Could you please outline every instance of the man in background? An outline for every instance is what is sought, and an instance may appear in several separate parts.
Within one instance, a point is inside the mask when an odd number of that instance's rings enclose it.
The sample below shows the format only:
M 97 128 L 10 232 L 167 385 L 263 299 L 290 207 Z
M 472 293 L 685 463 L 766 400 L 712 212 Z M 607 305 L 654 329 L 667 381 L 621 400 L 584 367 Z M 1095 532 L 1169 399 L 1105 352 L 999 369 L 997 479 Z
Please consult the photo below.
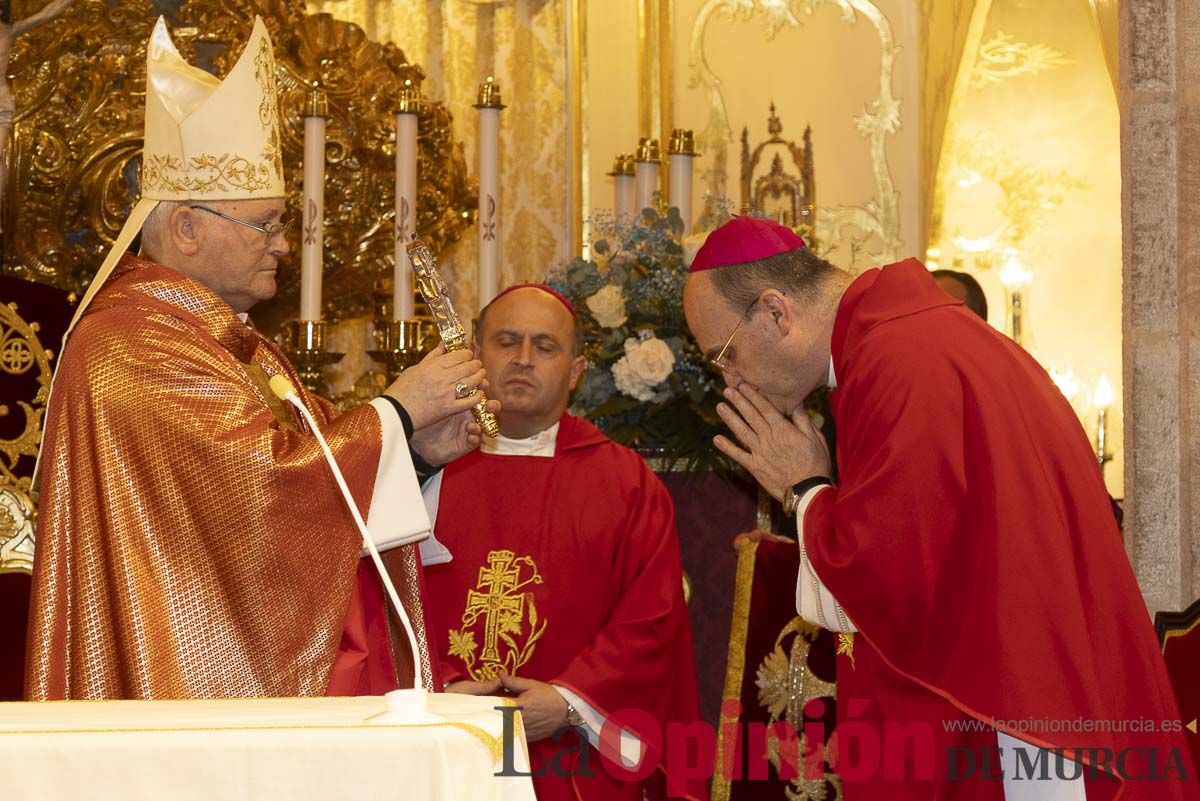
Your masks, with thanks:
M 952 297 L 964 303 L 967 308 L 986 322 L 988 317 L 988 308 L 986 298 L 982 288 L 976 279 L 968 273 L 952 270 L 940 269 L 932 272 L 935 281 L 940 288 Z

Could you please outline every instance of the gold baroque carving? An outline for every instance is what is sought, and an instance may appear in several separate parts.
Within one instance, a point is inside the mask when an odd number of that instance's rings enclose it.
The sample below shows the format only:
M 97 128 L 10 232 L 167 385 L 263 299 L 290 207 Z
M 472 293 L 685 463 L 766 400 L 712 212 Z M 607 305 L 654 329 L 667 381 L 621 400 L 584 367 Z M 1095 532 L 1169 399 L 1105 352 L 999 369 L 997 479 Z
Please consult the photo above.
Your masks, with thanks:
M 30 497 L 30 478 L 16 476 L 17 461 L 23 456 L 36 456 L 41 434 L 41 423 L 50 386 L 52 353 L 43 347 L 37 335 L 39 327 L 37 322 L 27 322 L 19 315 L 16 303 L 0 304 L 0 373 L 16 376 L 37 370 L 37 389 L 33 398 L 16 402 L 25 419 L 21 433 L 13 439 L 0 439 L 0 573 L 31 572 L 34 552 L 34 505 Z M 15 411 L 6 404 L 0 404 L 0 416 L 7 416 Z
M 710 194 L 728 197 L 727 178 L 728 143 L 732 141 L 732 132 L 719 78 L 710 67 L 705 57 L 704 40 L 713 17 L 747 20 L 762 12 L 764 36 L 769 42 L 784 26 L 796 27 L 801 24 L 797 15 L 802 11 L 810 14 L 820 5 L 831 5 L 841 10 L 843 21 L 854 25 L 860 13 L 872 23 L 879 37 L 881 49 L 880 94 L 855 117 L 856 128 L 868 140 L 877 197 L 860 206 L 822 207 L 817 219 L 817 238 L 828 244 L 827 251 L 835 249 L 843 238 L 845 229 L 855 227 L 863 233 L 861 238 L 851 236 L 849 251 L 857 254 L 861 242 L 875 235 L 880 243 L 880 252 L 872 255 L 885 262 L 898 259 L 900 240 L 899 194 L 895 188 L 886 157 L 887 137 L 899 130 L 899 102 L 892 92 L 893 67 L 898 51 L 889 20 L 871 0 L 707 0 L 698 12 L 692 28 L 689 47 L 690 87 L 700 87 L 706 92 L 709 103 L 709 121 L 699 137 L 700 149 L 712 154 L 710 165 L 702 175 Z
M 136 197 L 143 121 L 146 43 L 159 10 L 146 0 L 79 0 L 68 14 L 16 41 L 10 69 L 17 107 L 4 216 L 6 272 L 76 291 L 85 288 L 120 229 Z M 194 63 L 209 63 L 223 76 L 240 52 L 254 14 L 262 15 L 274 42 L 281 119 L 279 153 L 263 153 L 267 166 L 281 157 L 288 191 L 289 216 L 300 219 L 304 97 L 315 80 L 329 96 L 324 287 L 324 313 L 330 321 L 374 313 L 373 289 L 390 295 L 395 148 L 393 113 L 404 78 L 420 86 L 425 73 L 392 44 L 372 43 L 359 27 L 324 14 L 306 14 L 301 0 L 184 0 L 173 33 L 180 52 Z M 452 116 L 444 106 L 427 101 L 420 114 L 418 228 L 436 252 L 457 240 L 471 221 L 475 197 L 460 143 L 452 140 Z M 296 314 L 299 284 L 299 259 L 293 255 L 280 268 L 276 298 L 255 308 L 255 323 L 273 333 Z M 211 167 L 226 180 L 251 180 L 261 165 L 226 165 L 216 156 Z M 298 254 L 302 231 L 293 231 L 292 247 Z

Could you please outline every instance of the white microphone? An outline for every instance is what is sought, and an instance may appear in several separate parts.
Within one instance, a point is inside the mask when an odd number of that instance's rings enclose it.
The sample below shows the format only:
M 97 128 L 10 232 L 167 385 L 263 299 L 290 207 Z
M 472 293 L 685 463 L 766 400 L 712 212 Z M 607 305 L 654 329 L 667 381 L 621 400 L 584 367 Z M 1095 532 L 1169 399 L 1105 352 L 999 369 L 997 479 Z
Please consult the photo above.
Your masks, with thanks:
M 386 570 L 378 550 L 358 509 L 337 463 L 313 417 L 296 394 L 294 386 L 285 376 L 278 374 L 270 378 L 269 385 L 275 395 L 295 406 L 312 430 L 371 556 L 388 595 L 404 627 L 413 655 L 415 689 L 427 690 L 423 683 L 420 666 L 420 652 L 410 619 Z

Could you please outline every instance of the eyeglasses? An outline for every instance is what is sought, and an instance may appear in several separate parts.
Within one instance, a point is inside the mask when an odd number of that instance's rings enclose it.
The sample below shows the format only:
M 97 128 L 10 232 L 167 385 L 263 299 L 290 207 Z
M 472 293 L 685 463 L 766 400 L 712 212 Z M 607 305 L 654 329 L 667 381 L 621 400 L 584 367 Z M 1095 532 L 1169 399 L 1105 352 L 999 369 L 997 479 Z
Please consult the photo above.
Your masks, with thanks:
M 263 233 L 269 240 L 277 236 L 284 236 L 291 228 L 292 220 L 288 220 L 260 225 L 236 218 L 213 209 L 202 206 L 190 206 L 194 209 L 204 211 L 230 221 Z
M 742 325 L 748 318 L 753 308 L 758 302 L 760 298 L 755 298 L 746 308 L 739 321 L 718 353 L 709 359 L 710 363 L 720 370 L 725 371 L 732 370 L 732 363 L 726 354 L 736 334 Z

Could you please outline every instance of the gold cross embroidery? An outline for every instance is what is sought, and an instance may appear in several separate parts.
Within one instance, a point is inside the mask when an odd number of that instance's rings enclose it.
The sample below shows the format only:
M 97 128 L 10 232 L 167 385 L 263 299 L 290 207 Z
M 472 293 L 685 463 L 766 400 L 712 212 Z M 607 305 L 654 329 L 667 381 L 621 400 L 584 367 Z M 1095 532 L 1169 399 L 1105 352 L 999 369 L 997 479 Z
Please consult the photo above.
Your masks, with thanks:
M 481 614 L 485 615 L 484 648 L 481 659 L 487 662 L 499 662 L 498 639 L 503 623 L 514 620 L 518 622 L 522 619 L 524 610 L 524 595 L 511 594 L 517 589 L 521 566 L 513 564 L 515 554 L 511 551 L 492 551 L 488 556 L 489 566 L 480 568 L 477 587 L 485 591 L 469 590 L 463 620 L 463 626 L 471 626 Z

